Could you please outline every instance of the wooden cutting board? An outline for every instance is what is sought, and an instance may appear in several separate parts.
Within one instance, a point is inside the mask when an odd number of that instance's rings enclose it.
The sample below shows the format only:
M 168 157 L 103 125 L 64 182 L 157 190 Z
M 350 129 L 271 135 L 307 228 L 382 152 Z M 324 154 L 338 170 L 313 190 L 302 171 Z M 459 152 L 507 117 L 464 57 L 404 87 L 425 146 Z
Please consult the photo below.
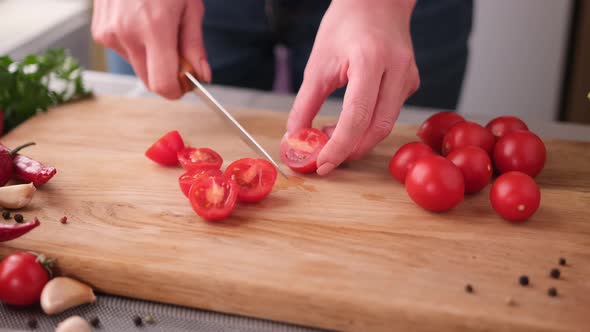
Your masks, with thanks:
M 479 195 L 468 198 L 452 211 L 442 214 L 428 213 L 411 202 L 402 186 L 390 178 L 386 169 L 389 159 L 399 145 L 415 139 L 415 127 L 397 126 L 393 134 L 366 159 L 325 177 L 299 176 L 277 182 L 275 190 L 262 204 L 239 206 L 230 220 L 213 224 L 198 219 L 176 184 L 182 169 L 158 167 L 143 155 L 147 147 L 165 132 L 177 128 L 191 145 L 212 147 L 225 158 L 225 165 L 240 157 L 255 156 L 240 140 L 231 134 L 211 111 L 197 109 L 194 105 L 151 99 L 102 98 L 65 106 L 34 117 L 1 140 L 10 147 L 31 140 L 38 142 L 25 153 L 58 168 L 58 174 L 48 185 L 40 189 L 24 216 L 39 216 L 43 224 L 23 238 L 0 245 L 0 257 L 16 250 L 35 250 L 57 258 L 61 272 L 88 282 L 98 290 L 115 294 L 331 329 L 365 331 L 440 331 L 447 330 L 496 331 L 585 331 L 590 323 L 590 143 L 547 141 L 548 157 L 546 168 L 538 178 L 542 191 L 542 206 L 528 223 L 516 225 L 503 221 L 493 211 L 487 198 L 489 187 Z M 236 112 L 238 118 L 277 159 L 278 141 L 284 133 L 286 114 L 250 110 Z M 562 256 L 569 260 L 560 280 L 551 279 L 548 274 Z M 532 285 L 522 288 L 517 282 L 520 275 L 529 275 Z M 560 295 L 554 298 L 547 296 L 548 287 L 556 287 Z M 470 295 L 463 290 L 469 282 L 476 291 Z M 64 226 L 58 220 L 65 214 L 70 222 Z M 516 305 L 506 304 L 510 296 Z M 321 119 L 320 124 L 334 119 Z

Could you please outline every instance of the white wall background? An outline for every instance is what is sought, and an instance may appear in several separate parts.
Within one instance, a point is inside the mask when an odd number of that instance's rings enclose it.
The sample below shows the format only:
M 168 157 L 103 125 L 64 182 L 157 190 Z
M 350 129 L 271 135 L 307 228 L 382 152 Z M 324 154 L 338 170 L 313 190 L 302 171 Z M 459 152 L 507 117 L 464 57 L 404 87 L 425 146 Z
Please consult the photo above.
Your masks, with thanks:
M 572 6 L 572 0 L 475 0 L 475 9 L 474 28 L 471 41 L 471 55 L 459 111 L 472 114 L 505 114 L 510 113 L 528 118 L 536 118 L 540 120 L 554 120 L 557 115 L 561 84 Z

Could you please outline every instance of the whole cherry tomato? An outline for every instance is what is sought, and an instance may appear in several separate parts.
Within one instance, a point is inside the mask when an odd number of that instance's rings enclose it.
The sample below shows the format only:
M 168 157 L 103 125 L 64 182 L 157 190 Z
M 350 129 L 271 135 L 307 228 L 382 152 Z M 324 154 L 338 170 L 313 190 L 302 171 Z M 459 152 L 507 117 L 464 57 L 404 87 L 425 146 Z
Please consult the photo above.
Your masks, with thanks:
M 461 171 L 464 177 L 465 185 L 465 192 L 469 194 L 478 193 L 489 184 L 493 173 L 493 167 L 489 156 L 484 150 L 479 147 L 473 146 L 466 146 L 454 150 L 446 157 L 457 166 Z
M 412 200 L 417 204 L 428 210 L 436 212 L 441 212 L 446 211 L 456 206 L 463 200 L 465 188 L 463 176 L 459 168 L 446 158 L 436 155 L 431 155 L 422 157 L 416 161 L 414 165 L 407 174 L 405 183 L 407 192 Z
M 398 149 L 391 159 L 389 165 L 389 171 L 392 177 L 398 180 L 399 182 L 404 183 L 408 170 L 413 166 L 415 161 L 421 157 L 428 155 L 434 155 L 435 153 L 431 147 L 421 142 L 411 142 L 405 144 Z
M 517 130 L 506 135 L 499 139 L 494 149 L 493 158 L 494 164 L 500 173 L 512 171 L 517 171 L 525 173 L 534 178 L 540 173 L 544 166 L 546 159 L 546 149 L 542 140 L 532 132 L 523 130 Z
M 11 305 L 22 306 L 26 306 L 34 304 L 38 302 L 42 291 L 45 285 L 49 280 L 49 273 L 43 265 L 44 261 L 39 262 L 36 256 L 30 253 L 24 252 L 20 252 L 7 256 L 0 264 L 0 301 Z
M 523 221 L 531 217 L 537 210 L 540 204 L 541 196 L 540 189 L 532 178 L 528 175 L 521 172 L 512 171 L 503 174 L 495 180 L 490 191 L 490 200 L 493 208 L 498 214 L 507 220 L 514 222 L 518 222 Z
M 502 116 L 495 118 L 488 123 L 486 127 L 497 139 L 511 132 L 518 130 L 528 130 L 528 126 L 522 120 L 517 117 L 513 116 Z
M 491 132 L 477 123 L 465 121 L 457 124 L 448 131 L 443 140 L 442 153 L 445 156 L 455 149 L 466 146 L 477 146 L 485 150 L 491 156 L 495 142 L 495 139 Z
M 417 135 L 421 140 L 423 142 L 431 147 L 435 151 L 439 153 L 441 152 L 443 139 L 448 130 L 456 124 L 465 121 L 463 117 L 458 114 L 451 112 L 440 112 L 431 116 L 422 124 L 417 133 Z

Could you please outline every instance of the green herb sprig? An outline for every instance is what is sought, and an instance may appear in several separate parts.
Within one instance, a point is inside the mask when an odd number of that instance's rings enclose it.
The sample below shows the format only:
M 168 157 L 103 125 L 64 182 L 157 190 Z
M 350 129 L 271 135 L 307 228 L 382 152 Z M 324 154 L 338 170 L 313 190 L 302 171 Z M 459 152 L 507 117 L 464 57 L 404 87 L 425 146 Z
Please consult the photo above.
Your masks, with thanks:
M 78 61 L 63 49 L 49 49 L 43 53 L 27 55 L 23 60 L 18 62 L 7 56 L 0 57 L 0 108 L 3 112 L 4 122 L 4 132 L 9 131 L 31 117 L 38 113 L 47 111 L 50 107 L 76 100 L 92 97 L 92 92 L 87 90 L 82 79 L 82 69 Z

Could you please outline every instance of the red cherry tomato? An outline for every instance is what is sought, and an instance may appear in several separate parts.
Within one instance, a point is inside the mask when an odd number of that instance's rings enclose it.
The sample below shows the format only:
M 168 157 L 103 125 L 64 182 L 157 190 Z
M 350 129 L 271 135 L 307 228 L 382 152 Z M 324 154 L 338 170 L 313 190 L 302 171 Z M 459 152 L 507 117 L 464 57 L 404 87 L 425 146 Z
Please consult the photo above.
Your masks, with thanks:
M 546 159 L 546 149 L 542 140 L 536 135 L 529 131 L 519 130 L 510 133 L 499 139 L 494 149 L 493 158 L 494 164 L 500 173 L 512 171 L 520 171 L 534 178 L 540 173 L 544 166 Z
M 223 176 L 203 177 L 197 180 L 191 187 L 189 193 L 189 199 L 193 209 L 199 216 L 208 221 L 217 221 L 228 217 L 233 211 L 237 198 L 239 187 L 235 181 L 222 175 Z
M 441 152 L 443 139 L 448 130 L 456 124 L 465 121 L 463 117 L 453 112 L 439 112 L 430 117 L 422 124 L 417 133 L 417 135 L 421 140 L 423 142 L 431 147 L 435 151 L 439 153 Z
M 527 125 L 520 119 L 516 117 L 512 116 L 503 116 L 492 119 L 486 126 L 486 127 L 497 139 L 511 132 L 518 130 L 528 130 Z
M 212 168 L 213 169 L 203 169 L 192 171 L 188 171 L 180 176 L 178 180 L 181 190 L 186 197 L 188 197 L 191 185 L 202 177 L 219 176 L 223 174 L 221 170 Z
M 190 171 L 208 168 L 220 169 L 223 162 L 222 157 L 218 153 L 211 149 L 207 148 L 197 148 L 187 147 L 178 153 L 177 157 L 181 164 L 183 168 Z
M 326 134 L 319 130 L 314 128 L 304 128 L 291 134 L 281 142 L 280 151 L 280 155 L 283 162 L 295 172 L 306 173 L 310 173 L 316 171 L 317 167 L 317 157 L 322 148 L 328 140 L 328 138 Z
M 155 143 L 146 150 L 145 155 L 150 159 L 159 164 L 163 166 L 174 166 L 178 165 L 177 153 L 185 147 L 184 142 L 178 131 L 174 130 L 174 131 L 169 132 L 156 141 Z
M 524 221 L 533 215 L 540 205 L 541 196 L 539 188 L 533 179 L 529 175 L 519 172 L 514 171 L 503 174 L 495 180 L 490 191 L 490 199 L 492 206 L 497 213 L 507 220 L 514 222 Z
M 448 131 L 443 140 L 442 153 L 445 156 L 455 149 L 466 146 L 477 146 L 485 150 L 491 156 L 495 142 L 495 139 L 491 132 L 477 123 L 465 121 L 457 124 Z
M 334 125 L 327 125 L 321 128 L 323 129 L 320 130 L 326 134 L 328 138 L 332 138 L 331 137 L 336 127 L 336 124 L 332 124 Z
M 262 159 L 245 158 L 232 162 L 226 169 L 224 173 L 226 177 L 231 178 L 236 181 L 239 186 L 238 200 L 242 202 L 251 203 L 259 202 L 269 195 L 272 190 L 278 174 L 274 166 L 266 160 Z
M 408 171 L 405 183 L 407 192 L 412 200 L 417 204 L 426 209 L 435 212 L 441 212 L 446 211 L 456 206 L 463 200 L 465 187 L 462 173 L 454 164 L 445 158 L 437 155 L 425 156 L 417 160 L 412 168 Z
M 404 145 L 398 149 L 391 159 L 389 165 L 389 171 L 392 177 L 404 184 L 408 170 L 413 166 L 415 161 L 421 157 L 428 155 L 435 155 L 435 153 L 431 147 L 421 142 L 411 142 Z
M 463 175 L 465 183 L 465 193 L 472 194 L 480 192 L 483 189 L 489 184 L 493 173 L 493 167 L 489 155 L 481 148 L 474 146 L 466 146 L 454 150 L 446 157 L 457 166 L 461 171 Z
M 49 274 L 41 264 L 36 261 L 37 257 L 31 253 L 22 252 L 9 255 L 0 264 L 0 301 L 7 304 L 21 306 L 26 306 L 34 304 L 38 302 L 42 291 L 45 285 L 49 280 Z

